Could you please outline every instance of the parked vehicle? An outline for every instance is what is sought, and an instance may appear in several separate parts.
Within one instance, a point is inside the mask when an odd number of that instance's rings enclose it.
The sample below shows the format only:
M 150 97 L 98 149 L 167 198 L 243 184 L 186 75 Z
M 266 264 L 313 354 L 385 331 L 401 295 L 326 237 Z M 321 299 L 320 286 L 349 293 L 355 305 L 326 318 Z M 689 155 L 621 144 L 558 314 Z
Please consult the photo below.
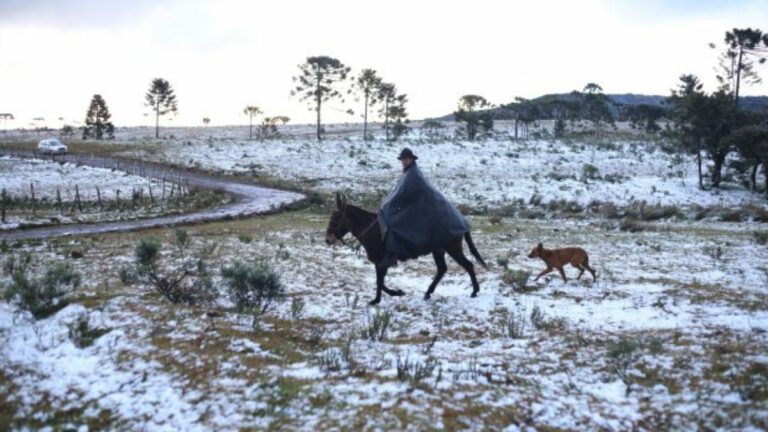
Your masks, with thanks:
M 38 145 L 38 152 L 42 154 L 48 154 L 52 155 L 59 154 L 66 154 L 68 151 L 67 146 L 62 143 L 57 139 L 46 139 L 40 141 Z

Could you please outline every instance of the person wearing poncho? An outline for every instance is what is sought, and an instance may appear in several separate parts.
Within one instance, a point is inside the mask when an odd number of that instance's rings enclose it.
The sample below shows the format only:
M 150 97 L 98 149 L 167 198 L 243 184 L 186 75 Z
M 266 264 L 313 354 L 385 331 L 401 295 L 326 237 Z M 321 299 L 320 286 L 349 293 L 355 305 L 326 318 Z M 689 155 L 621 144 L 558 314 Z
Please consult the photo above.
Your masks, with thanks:
M 378 219 L 387 252 L 386 257 L 378 264 L 381 269 L 396 265 L 398 260 L 412 259 L 429 253 L 444 246 L 450 241 L 462 236 L 470 230 L 470 225 L 459 211 L 426 179 L 416 162 L 418 158 L 410 149 L 404 148 L 398 158 L 403 164 L 403 172 L 393 189 L 383 201 L 378 214 Z

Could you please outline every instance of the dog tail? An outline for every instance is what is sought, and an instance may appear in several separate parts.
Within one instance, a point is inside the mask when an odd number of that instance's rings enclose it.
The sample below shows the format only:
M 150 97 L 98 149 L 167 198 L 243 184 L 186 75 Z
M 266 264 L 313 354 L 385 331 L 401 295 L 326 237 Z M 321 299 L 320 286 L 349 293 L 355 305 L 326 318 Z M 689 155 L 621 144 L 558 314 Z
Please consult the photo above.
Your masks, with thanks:
M 480 264 L 486 269 L 488 269 L 487 265 L 476 248 L 472 239 L 471 232 L 467 231 L 464 236 L 467 243 L 469 249 L 471 253 Z

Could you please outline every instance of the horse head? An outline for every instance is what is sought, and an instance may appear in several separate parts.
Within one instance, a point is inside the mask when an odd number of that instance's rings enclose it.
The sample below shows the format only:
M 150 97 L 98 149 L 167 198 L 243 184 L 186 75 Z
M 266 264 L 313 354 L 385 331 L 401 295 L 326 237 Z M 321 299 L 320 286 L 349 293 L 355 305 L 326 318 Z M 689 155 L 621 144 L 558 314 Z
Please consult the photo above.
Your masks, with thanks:
M 337 209 L 332 213 L 326 233 L 326 242 L 328 245 L 332 245 L 341 240 L 351 231 L 347 215 L 347 202 L 346 197 L 337 192 L 336 199 Z

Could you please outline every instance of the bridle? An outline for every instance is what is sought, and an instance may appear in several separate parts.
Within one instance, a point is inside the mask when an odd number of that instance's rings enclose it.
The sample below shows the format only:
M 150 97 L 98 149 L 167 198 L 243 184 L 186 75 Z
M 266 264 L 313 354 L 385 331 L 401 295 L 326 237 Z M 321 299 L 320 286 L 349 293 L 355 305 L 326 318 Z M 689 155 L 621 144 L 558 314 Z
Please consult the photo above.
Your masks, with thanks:
M 371 229 L 378 224 L 378 218 L 374 218 L 370 225 L 363 230 L 359 235 L 360 239 L 364 238 L 364 236 L 368 234 Z M 345 208 L 342 213 L 342 217 L 339 223 L 348 223 L 347 208 Z M 334 231 L 333 234 L 337 241 L 338 241 L 343 245 L 353 247 L 346 241 L 345 241 L 343 237 L 339 238 Z M 350 231 L 351 234 L 351 228 Z

